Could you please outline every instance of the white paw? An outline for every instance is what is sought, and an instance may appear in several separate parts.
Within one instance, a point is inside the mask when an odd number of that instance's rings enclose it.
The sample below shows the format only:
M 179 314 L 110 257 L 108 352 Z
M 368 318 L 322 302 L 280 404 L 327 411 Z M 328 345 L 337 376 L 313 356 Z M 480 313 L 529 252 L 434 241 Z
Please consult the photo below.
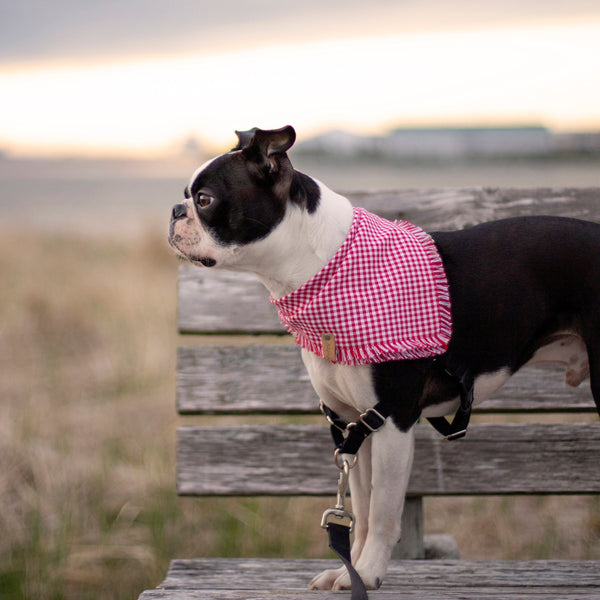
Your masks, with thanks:
M 341 567 L 334 570 L 332 569 L 323 571 L 323 572 L 313 578 L 309 585 L 309 589 L 318 590 L 331 590 L 337 579 L 346 572 L 345 567 Z
M 361 567 L 360 560 L 355 568 L 361 577 L 366 589 L 371 590 L 379 589 L 383 580 L 384 573 L 378 568 Z M 351 589 L 351 582 L 350 577 L 345 567 L 342 574 L 337 578 L 333 584 L 332 590 L 346 590 Z
M 346 567 L 342 567 L 334 570 L 326 570 L 319 574 L 310 582 L 309 589 L 316 590 L 333 590 L 335 591 L 351 589 L 351 582 Z M 365 585 L 366 589 L 378 589 L 382 582 L 382 577 L 376 573 L 370 574 L 358 572 Z

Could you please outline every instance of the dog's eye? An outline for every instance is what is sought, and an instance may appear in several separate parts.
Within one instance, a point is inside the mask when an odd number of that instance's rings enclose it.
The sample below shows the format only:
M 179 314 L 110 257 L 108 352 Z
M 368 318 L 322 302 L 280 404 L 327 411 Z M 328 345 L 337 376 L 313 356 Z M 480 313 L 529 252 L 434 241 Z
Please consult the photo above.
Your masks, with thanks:
M 208 206 L 212 203 L 213 199 L 213 197 L 206 194 L 198 194 L 196 202 L 199 207 L 204 208 Z

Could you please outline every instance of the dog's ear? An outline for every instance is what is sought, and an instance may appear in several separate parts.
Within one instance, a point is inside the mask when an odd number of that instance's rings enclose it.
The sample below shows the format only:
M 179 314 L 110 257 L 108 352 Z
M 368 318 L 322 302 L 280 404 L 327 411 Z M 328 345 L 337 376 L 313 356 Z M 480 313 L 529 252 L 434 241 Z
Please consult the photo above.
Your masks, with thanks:
M 253 141 L 254 135 L 258 128 L 255 127 L 247 131 L 240 131 L 236 130 L 235 133 L 238 139 L 238 144 L 231 150 L 233 151 L 242 150 L 247 148 L 251 145 Z
M 238 144 L 234 150 L 242 150 L 248 159 L 252 160 L 265 168 L 272 173 L 279 171 L 280 161 L 295 142 L 296 136 L 294 128 L 288 125 L 279 129 L 271 130 L 264 130 L 256 128 L 246 131 L 235 131 L 238 138 Z

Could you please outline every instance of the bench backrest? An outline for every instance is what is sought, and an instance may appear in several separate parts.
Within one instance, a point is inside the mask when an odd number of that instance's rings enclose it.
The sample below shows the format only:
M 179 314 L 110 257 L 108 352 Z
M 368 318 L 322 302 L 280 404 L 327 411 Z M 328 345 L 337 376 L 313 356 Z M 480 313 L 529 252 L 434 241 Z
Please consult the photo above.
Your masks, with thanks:
M 251 276 L 201 269 L 182 263 L 179 282 L 179 329 L 182 334 L 203 334 L 200 344 L 179 347 L 177 398 L 178 411 L 185 415 L 245 415 L 284 416 L 284 424 L 184 426 L 178 432 L 178 493 L 189 495 L 331 495 L 337 471 L 331 462 L 332 445 L 324 419 L 317 424 L 294 424 L 290 415 L 318 413 L 318 401 L 302 365 L 298 348 L 288 340 L 262 285 Z M 429 425 L 418 425 L 415 461 L 409 487 L 410 495 L 462 495 L 520 493 L 600 493 L 600 423 L 521 423 L 477 424 L 470 426 L 467 437 L 459 442 L 445 442 Z M 406 219 L 428 230 L 452 230 L 498 218 L 531 214 L 551 214 L 600 221 L 600 189 L 475 189 L 464 189 L 347 194 L 353 202 L 390 219 Z M 595 412 L 587 382 L 575 390 L 564 385 L 564 374 L 556 369 L 538 367 L 524 370 L 508 382 L 496 397 L 483 404 L 478 413 Z

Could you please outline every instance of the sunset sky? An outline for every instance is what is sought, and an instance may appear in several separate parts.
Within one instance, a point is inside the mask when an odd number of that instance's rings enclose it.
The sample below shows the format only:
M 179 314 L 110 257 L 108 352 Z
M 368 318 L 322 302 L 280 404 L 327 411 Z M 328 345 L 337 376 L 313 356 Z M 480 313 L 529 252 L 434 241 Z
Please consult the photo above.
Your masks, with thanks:
M 220 2 L 156 0 L 149 4 L 139 0 L 24 0 L 0 5 L 0 149 L 16 154 L 160 154 L 193 135 L 210 147 L 226 147 L 235 141 L 232 130 L 293 124 L 303 138 L 328 129 L 343 128 L 358 132 L 379 132 L 393 126 L 539 124 L 560 130 L 600 129 L 600 3 L 596 0 L 455 0 L 330 0 L 287 2 L 280 0 L 224 0 Z

